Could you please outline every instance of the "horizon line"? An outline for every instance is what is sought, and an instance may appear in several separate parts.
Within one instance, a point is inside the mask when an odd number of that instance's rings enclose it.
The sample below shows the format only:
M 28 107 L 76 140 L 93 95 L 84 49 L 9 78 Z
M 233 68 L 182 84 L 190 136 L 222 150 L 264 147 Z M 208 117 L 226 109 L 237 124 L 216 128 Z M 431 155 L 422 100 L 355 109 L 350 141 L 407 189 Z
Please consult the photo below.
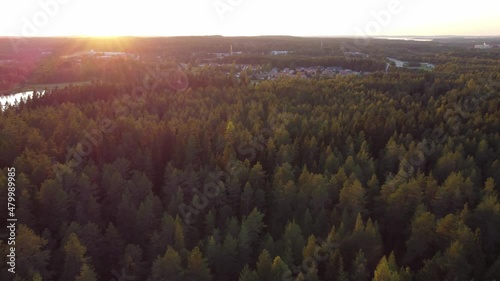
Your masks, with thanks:
M 42 36 L 44 35 L 36 36 L 22 36 L 0 35 L 0 38 L 22 38 L 26 39 L 51 38 L 165 38 L 188 37 L 222 37 L 226 38 L 237 37 L 285 37 L 308 38 L 369 38 L 373 39 L 388 38 L 436 38 L 451 37 L 474 38 L 491 38 L 500 37 L 500 34 L 496 35 L 455 35 L 451 34 L 435 35 L 374 35 L 370 36 L 352 35 L 302 35 L 280 34 L 248 35 L 234 35 L 209 34 L 205 35 L 58 35 Z

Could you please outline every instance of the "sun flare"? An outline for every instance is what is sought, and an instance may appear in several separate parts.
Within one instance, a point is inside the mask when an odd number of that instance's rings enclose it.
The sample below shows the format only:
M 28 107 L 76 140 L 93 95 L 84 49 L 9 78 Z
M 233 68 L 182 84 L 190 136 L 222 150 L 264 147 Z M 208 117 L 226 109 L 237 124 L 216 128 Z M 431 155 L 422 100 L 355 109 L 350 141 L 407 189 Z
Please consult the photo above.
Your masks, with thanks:
M 500 1 L 478 0 L 472 5 L 468 2 L 422 0 L 418 1 L 402 0 L 384 0 L 343 2 L 323 0 L 316 0 L 308 4 L 297 1 L 287 2 L 285 6 L 282 1 L 247 0 L 173 1 L 159 1 L 147 0 L 143 2 L 131 0 L 89 1 L 47 0 L 37 2 L 33 1 L 4 1 L 0 3 L 0 35 L 11 35 L 27 37 L 42 36 L 95 36 L 100 37 L 123 36 L 170 36 L 211 35 L 251 36 L 256 35 L 342 36 L 357 35 L 358 31 L 373 30 L 373 36 L 392 35 L 498 35 Z

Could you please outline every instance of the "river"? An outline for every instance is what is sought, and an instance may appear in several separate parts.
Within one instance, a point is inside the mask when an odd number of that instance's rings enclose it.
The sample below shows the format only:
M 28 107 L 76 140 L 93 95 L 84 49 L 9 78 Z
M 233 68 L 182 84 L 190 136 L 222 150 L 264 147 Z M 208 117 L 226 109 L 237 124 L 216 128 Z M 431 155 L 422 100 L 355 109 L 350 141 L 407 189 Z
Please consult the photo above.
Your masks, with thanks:
M 404 67 L 405 62 L 403 61 L 392 58 L 387 57 L 387 59 L 395 63 L 396 67 L 400 68 L 403 67 Z
M 21 101 L 25 101 L 33 97 L 34 93 L 34 91 L 28 91 L 24 92 L 19 93 L 2 96 L 0 96 L 0 110 L 3 111 L 8 107 L 6 106 L 13 106 L 20 103 Z M 45 93 L 45 91 L 38 91 L 38 92 L 42 97 Z

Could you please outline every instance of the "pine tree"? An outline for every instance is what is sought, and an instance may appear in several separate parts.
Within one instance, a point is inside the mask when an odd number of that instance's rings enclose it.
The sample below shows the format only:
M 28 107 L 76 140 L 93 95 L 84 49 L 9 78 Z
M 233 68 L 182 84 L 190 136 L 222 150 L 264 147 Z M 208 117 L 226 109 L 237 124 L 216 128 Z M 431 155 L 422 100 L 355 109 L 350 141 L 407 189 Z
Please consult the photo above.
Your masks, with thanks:
M 86 251 L 86 247 L 80 243 L 77 234 L 71 233 L 68 240 L 65 245 L 64 248 L 65 255 L 65 259 L 63 267 L 63 272 L 60 280 L 63 281 L 70 280 L 74 280 L 80 272 L 83 265 L 87 262 L 87 258 L 85 256 Z
M 344 269 L 343 259 L 339 249 L 335 249 L 333 253 L 329 258 L 327 264 L 324 279 L 327 280 L 338 280 L 339 276 L 345 273 L 343 273 Z
M 467 280 L 472 279 L 472 272 L 474 268 L 472 264 L 469 263 L 466 250 L 463 244 L 458 241 L 454 241 L 448 248 L 444 254 L 443 259 L 443 266 L 446 273 L 446 278 L 448 279 Z
M 363 281 L 367 281 L 369 277 L 369 274 L 367 268 L 367 261 L 362 250 L 359 250 L 354 261 L 353 262 L 351 267 L 350 276 L 352 280 Z
M 243 220 L 242 225 L 245 224 L 246 228 L 247 227 L 250 240 L 250 244 L 251 244 L 255 243 L 258 239 L 262 231 L 266 226 L 263 222 L 264 216 L 257 208 L 254 208 L 252 212 L 249 214 L 247 218 Z
M 438 189 L 433 200 L 431 204 L 434 209 L 437 216 L 443 216 L 447 214 L 453 213 L 462 208 L 465 203 L 468 203 L 470 205 L 474 205 L 476 200 L 476 195 L 471 180 L 468 178 L 464 178 L 461 173 L 456 173 L 452 172 L 446 179 L 442 187 Z
M 272 281 L 273 277 L 272 270 L 272 261 L 270 255 L 268 251 L 264 249 L 260 255 L 259 255 L 257 263 L 256 262 L 257 273 L 261 281 Z
M 120 259 L 120 267 L 123 273 L 129 276 L 132 276 L 137 279 L 144 279 L 146 274 L 144 266 L 147 264 L 143 259 L 143 251 L 139 245 L 128 244 L 125 248 L 123 256 Z
M 241 272 L 238 280 L 241 281 L 260 281 L 259 277 L 256 271 L 255 270 L 251 270 L 248 265 L 245 265 L 242 271 Z
M 183 280 L 183 272 L 181 264 L 181 258 L 178 253 L 173 248 L 169 246 L 164 256 L 157 258 L 154 262 L 151 271 L 151 278 L 148 280 L 155 281 L 162 281 L 166 280 L 179 281 Z
M 285 262 L 278 256 L 274 259 L 274 260 L 272 264 L 272 270 L 273 280 L 279 281 L 283 280 L 287 280 L 287 277 L 291 277 L 291 272 L 289 268 Z
M 92 268 L 98 273 L 106 272 L 108 268 L 105 265 L 103 258 L 105 255 L 105 245 L 103 240 L 102 233 L 98 226 L 94 223 L 90 223 L 83 225 L 80 229 L 75 231 L 80 240 L 82 244 L 86 246 L 87 250 L 86 254 L 89 258 L 88 263 L 92 265 L 97 265 Z
M 242 216 L 247 216 L 250 212 L 251 209 L 255 207 L 253 202 L 254 194 L 254 190 L 248 181 L 246 183 L 243 189 L 243 193 L 241 195 L 241 206 L 240 211 Z
M 376 281 L 398 281 L 399 277 L 397 273 L 393 267 L 391 267 L 385 255 L 380 261 L 374 273 L 374 278 L 371 280 Z
M 395 258 L 394 253 L 391 253 L 389 257 L 383 256 L 380 261 L 375 270 L 374 275 L 373 281 L 411 281 L 411 276 L 408 268 L 404 269 L 402 267 L 399 271 L 397 265 Z
M 292 221 L 286 226 L 284 235 L 283 236 L 283 240 L 286 241 L 290 241 L 291 248 L 292 250 L 293 262 L 294 264 L 298 264 L 301 260 L 302 256 L 302 250 L 305 244 L 305 241 L 302 235 L 302 232 L 299 226 L 294 222 L 296 221 Z
M 183 185 L 182 171 L 178 169 L 174 168 L 170 161 L 166 167 L 165 167 L 163 184 L 162 189 L 162 196 L 165 200 L 163 201 L 164 205 L 168 205 L 171 199 L 173 199 L 179 187 Z
M 122 196 L 122 200 L 118 207 L 118 210 L 116 222 L 116 227 L 125 238 L 130 241 L 136 241 L 139 237 L 136 236 L 136 231 L 137 227 L 136 222 L 137 212 L 136 208 L 133 203 L 131 196 L 129 192 L 125 192 Z
M 302 252 L 303 260 L 305 260 L 309 258 L 314 258 L 315 251 L 317 246 L 316 243 L 316 239 L 314 235 L 310 235 L 308 238 L 306 246 L 304 247 Z
M 175 222 L 174 241 L 174 249 L 175 249 L 180 252 L 184 250 L 185 248 L 184 232 L 183 227 L 182 221 L 179 216 L 177 216 Z
M 221 252 L 221 246 L 219 242 L 216 241 L 220 240 L 218 230 L 216 230 L 214 234 L 214 235 L 208 237 L 205 245 L 205 251 L 209 264 L 211 268 L 218 268 L 217 264 L 221 263 L 219 258 L 218 258 Z
M 249 180 L 248 181 L 253 188 L 260 188 L 264 189 L 265 187 L 265 178 L 266 176 L 262 166 L 260 162 L 257 162 L 250 170 L 249 176 Z
M 112 223 L 110 223 L 106 229 L 104 236 L 104 245 L 106 245 L 104 259 L 106 262 L 110 271 L 114 269 L 118 271 L 118 260 L 122 253 L 125 243 L 122 237 L 118 231 Z
M 106 218 L 115 218 L 117 214 L 117 208 L 121 202 L 124 191 L 126 181 L 120 173 L 119 171 L 113 171 L 110 167 L 104 166 L 102 174 L 102 180 L 100 184 L 101 187 L 107 187 L 101 192 L 105 194 L 104 197 L 104 201 L 102 205 L 103 216 Z M 128 169 L 127 167 L 123 169 Z
M 482 199 L 473 212 L 472 219 L 472 228 L 479 228 L 480 230 L 481 241 L 486 257 L 487 263 L 493 263 L 498 257 L 498 252 L 500 249 L 500 238 L 498 234 L 500 231 L 500 203 L 498 199 L 498 194 L 495 188 L 495 183 L 492 178 L 488 178 L 483 189 L 483 195 Z
M 308 208 L 304 214 L 303 221 L 301 229 L 303 229 L 303 232 L 304 236 L 308 236 L 314 233 L 314 220 L 310 211 L 309 208 Z
M 31 197 L 32 197 L 30 193 L 27 189 L 22 189 L 20 193 L 19 200 L 19 205 L 16 212 L 16 216 L 18 217 L 18 220 L 26 224 L 27 225 L 34 225 L 35 221 L 35 217 L 32 210 L 33 208 L 33 201 Z
M 186 278 L 190 280 L 211 281 L 212 277 L 208 265 L 207 260 L 203 257 L 201 252 L 199 248 L 195 247 L 188 255 L 187 264 Z
M 240 227 L 238 219 L 234 216 L 233 217 L 226 219 L 226 234 L 229 234 L 234 237 L 238 237 L 238 235 L 240 231 Z
M 353 181 L 355 182 L 350 183 L 346 181 L 340 193 L 340 198 L 338 206 L 341 210 L 345 210 L 348 212 L 356 214 L 359 213 L 365 213 L 365 207 L 366 201 L 365 194 L 366 192 L 359 181 L 357 179 Z
M 137 227 L 138 232 L 135 236 L 140 237 L 144 233 L 150 233 L 155 226 L 156 219 L 153 208 L 153 197 L 152 192 L 140 205 L 138 209 L 136 217 Z
M 17 244 L 16 251 L 17 258 L 16 269 L 17 275 L 24 278 L 28 278 L 37 272 L 42 278 L 48 279 L 49 275 L 47 268 L 50 255 L 49 251 L 44 249 L 47 245 L 47 240 L 35 234 L 33 230 L 21 223 L 17 231 L 16 244 Z
M 75 281 L 97 281 L 97 277 L 93 269 L 87 264 L 83 264 L 79 275 L 76 277 Z
M 433 248 L 433 244 L 435 240 L 435 231 L 436 227 L 435 216 L 429 212 L 422 212 L 416 214 L 411 226 L 411 234 L 409 238 L 406 242 L 407 247 L 407 251 L 405 256 L 403 260 L 407 263 L 411 263 L 415 261 L 415 260 L 420 261 L 424 258 L 428 257 L 431 252 Z
M 238 237 L 238 250 L 240 254 L 241 264 L 245 264 L 249 261 L 250 255 L 252 251 L 252 243 L 249 231 L 246 223 L 242 223 L 240 231 Z
M 60 183 L 53 180 L 48 180 L 43 183 L 37 196 L 37 200 L 40 205 L 40 223 L 47 228 L 52 232 L 57 232 L 58 228 L 62 224 L 67 220 L 68 216 L 68 196 Z
M 220 266 L 222 267 L 220 270 L 227 279 L 238 273 L 236 268 L 238 255 L 238 240 L 227 234 L 222 245 L 222 249 L 221 258 L 220 262 L 221 262 Z
M 215 215 L 213 210 L 211 210 L 206 214 L 205 219 L 205 233 L 207 236 L 213 234 L 213 232 L 215 229 L 215 224 L 216 220 Z

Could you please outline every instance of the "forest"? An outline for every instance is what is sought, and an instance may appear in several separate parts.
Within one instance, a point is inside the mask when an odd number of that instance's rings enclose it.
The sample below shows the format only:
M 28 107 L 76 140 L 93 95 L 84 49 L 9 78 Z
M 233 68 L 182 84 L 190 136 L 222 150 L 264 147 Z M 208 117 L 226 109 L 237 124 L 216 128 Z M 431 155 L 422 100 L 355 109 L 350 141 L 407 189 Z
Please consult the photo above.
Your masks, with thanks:
M 320 39 L 264 38 L 233 40 L 253 50 L 244 55 L 224 58 L 225 63 L 270 64 L 277 67 L 327 65 L 360 68 L 368 74 L 306 79 L 283 77 L 275 80 L 249 81 L 217 70 L 195 68 L 200 58 L 183 52 L 197 53 L 196 38 L 182 38 L 161 49 L 146 39 L 140 50 L 137 44 L 121 51 L 139 50 L 142 61 L 118 58 L 104 61 L 87 58 L 77 64 L 51 56 L 38 60 L 30 66 L 6 71 L 13 80 L 36 83 L 89 80 L 90 84 L 54 89 L 0 112 L 0 201 L 3 205 L 0 221 L 7 222 L 8 184 L 15 168 L 15 213 L 17 223 L 15 276 L 7 271 L 10 247 L 5 228 L 0 242 L 1 280 L 30 281 L 71 281 L 124 280 L 151 281 L 196 280 L 275 281 L 290 280 L 327 281 L 500 280 L 500 50 L 477 53 L 459 44 L 442 47 L 437 43 L 376 40 L 358 50 L 370 54 L 370 58 L 345 58 L 338 39 L 327 41 L 330 47 L 314 54 Z M 385 56 L 392 54 L 402 59 L 435 63 L 436 69 L 427 71 L 392 67 L 385 73 Z M 259 53 L 287 46 L 296 50 L 294 55 L 273 58 Z M 204 44 L 209 51 L 226 48 L 227 38 L 213 38 Z M 156 76 L 146 69 L 161 71 Z M 164 60 L 158 67 L 157 56 Z

